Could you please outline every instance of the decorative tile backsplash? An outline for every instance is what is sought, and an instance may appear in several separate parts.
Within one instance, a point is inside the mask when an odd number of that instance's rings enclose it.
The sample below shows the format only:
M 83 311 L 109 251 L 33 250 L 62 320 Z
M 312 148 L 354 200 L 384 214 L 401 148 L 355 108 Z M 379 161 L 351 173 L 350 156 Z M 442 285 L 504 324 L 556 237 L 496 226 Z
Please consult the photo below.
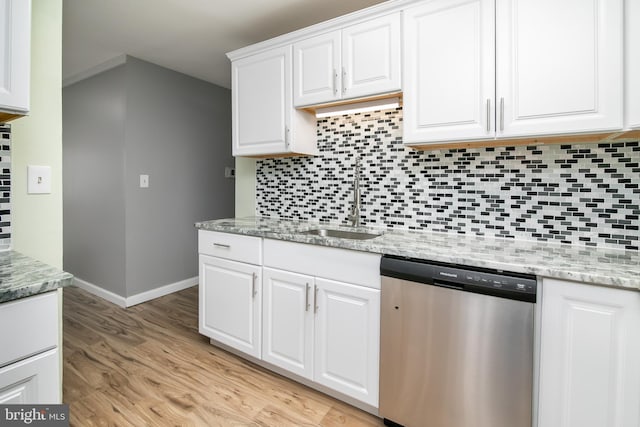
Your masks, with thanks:
M 0 251 L 11 249 L 11 208 L 10 204 L 11 176 L 11 130 L 10 125 L 6 124 L 0 123 L 0 171 L 1 169 L 0 179 Z
M 391 110 L 318 119 L 318 144 L 321 156 L 259 160 L 257 168 L 257 215 L 276 218 L 315 220 L 346 223 L 352 201 L 355 157 L 362 157 L 362 225 L 482 235 L 527 240 L 552 241 L 571 244 L 638 250 L 640 235 L 638 227 L 640 212 L 640 146 L 638 141 L 600 144 L 532 146 L 416 151 L 402 145 L 402 108 Z

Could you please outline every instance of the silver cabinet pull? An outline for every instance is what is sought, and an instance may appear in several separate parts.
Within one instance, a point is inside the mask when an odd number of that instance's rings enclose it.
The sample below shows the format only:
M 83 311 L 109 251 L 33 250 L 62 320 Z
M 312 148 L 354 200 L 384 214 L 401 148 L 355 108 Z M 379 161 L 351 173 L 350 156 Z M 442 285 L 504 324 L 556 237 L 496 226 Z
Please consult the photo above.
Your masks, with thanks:
M 214 246 L 217 247 L 226 249 L 230 249 L 231 247 L 230 245 L 226 244 L 217 243 L 213 243 Z
M 333 72 L 333 80 L 334 94 L 337 95 L 338 93 L 337 80 L 338 74 L 336 69 L 334 69 Z
M 319 307 L 318 304 L 318 287 L 314 285 L 314 314 L 317 313 Z
M 256 273 L 252 273 L 252 297 L 256 298 L 255 297 L 257 292 L 256 287 L 256 283 L 257 275 Z
M 342 67 L 342 77 L 343 75 L 342 83 L 343 93 L 346 93 L 347 89 L 347 75 L 345 67 Z
M 309 290 L 310 286 L 307 282 L 306 284 L 305 295 L 305 311 L 308 311 L 310 307 L 309 300 Z
M 287 150 L 290 146 L 290 142 L 289 133 L 290 131 L 289 127 L 285 126 L 285 143 Z
M 491 131 L 491 103 L 490 99 L 487 99 L 486 104 L 487 105 L 486 110 L 487 108 L 486 115 L 486 121 L 487 119 L 486 129 L 488 133 Z
M 504 99 L 502 96 L 500 99 L 500 130 L 501 132 L 504 131 Z

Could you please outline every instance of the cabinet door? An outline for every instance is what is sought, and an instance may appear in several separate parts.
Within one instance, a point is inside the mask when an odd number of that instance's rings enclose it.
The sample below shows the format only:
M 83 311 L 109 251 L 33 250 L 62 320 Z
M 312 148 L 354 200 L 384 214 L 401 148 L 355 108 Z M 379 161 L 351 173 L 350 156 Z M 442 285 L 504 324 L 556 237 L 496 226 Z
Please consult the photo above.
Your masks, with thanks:
M 378 407 L 380 290 L 316 278 L 315 319 L 315 358 L 314 381 L 371 405 Z
M 286 152 L 288 148 L 292 106 L 291 79 L 291 46 L 285 46 L 232 62 L 232 123 L 233 155 L 257 155 Z
M 618 130 L 622 128 L 623 38 L 622 0 L 595 0 L 587 2 L 580 0 L 496 0 L 496 71 L 498 114 L 498 137 Z
M 543 279 L 539 411 L 539 427 L 636 427 L 640 425 L 640 364 L 640 292 L 593 286 L 551 279 Z
M 342 84 L 343 98 L 354 98 L 381 93 L 397 91 L 401 90 L 401 64 L 400 13 L 396 13 L 345 28 L 342 32 Z
M 29 108 L 30 58 L 30 44 L 31 4 L 30 0 L 0 0 L 0 110 L 6 110 L 25 113 Z
M 443 142 L 470 139 L 481 139 L 494 138 L 495 47 L 494 0 L 436 0 L 404 11 L 404 131 L 404 143 Z
M 212 257 L 200 254 L 199 261 L 200 266 L 199 287 L 199 329 L 200 333 L 220 342 L 257 358 L 260 358 L 261 316 L 261 267 Z
M 4 367 L 0 369 L 0 404 L 61 404 L 60 365 L 58 349 L 53 349 L 48 351 Z
M 335 31 L 293 44 L 294 78 L 294 103 L 295 107 L 333 101 L 340 99 L 342 90 L 340 77 L 341 67 L 341 31 Z
M 640 1 L 636 0 L 626 0 L 625 5 L 625 82 L 625 109 L 626 120 L 625 127 L 630 128 L 640 129 L 640 24 Z
M 313 323 L 312 297 L 314 278 L 309 276 L 271 269 L 263 268 L 263 338 L 262 359 L 268 362 L 308 379 L 312 379 Z

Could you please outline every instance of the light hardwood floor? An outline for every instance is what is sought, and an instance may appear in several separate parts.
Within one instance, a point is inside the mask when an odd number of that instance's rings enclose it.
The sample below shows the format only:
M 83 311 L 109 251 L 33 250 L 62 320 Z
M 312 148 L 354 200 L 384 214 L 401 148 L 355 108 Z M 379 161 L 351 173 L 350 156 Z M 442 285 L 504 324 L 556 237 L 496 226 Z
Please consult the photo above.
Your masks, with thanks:
M 121 308 L 72 286 L 64 290 L 64 362 L 63 401 L 70 405 L 71 426 L 321 426 L 382 426 L 382 420 L 316 391 L 268 371 L 209 344 L 208 339 L 197 333 L 197 287 L 192 288 L 126 309 Z

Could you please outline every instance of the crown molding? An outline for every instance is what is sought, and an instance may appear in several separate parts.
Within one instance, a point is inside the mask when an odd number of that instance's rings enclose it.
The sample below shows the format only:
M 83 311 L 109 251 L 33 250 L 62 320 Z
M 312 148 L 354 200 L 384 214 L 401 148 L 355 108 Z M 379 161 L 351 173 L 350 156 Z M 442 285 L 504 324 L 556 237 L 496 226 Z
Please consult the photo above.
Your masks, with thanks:
M 62 80 L 62 88 L 69 86 L 78 82 L 116 67 L 125 63 L 126 63 L 127 54 L 122 54 L 101 63 L 95 66 L 66 78 Z
M 382 3 L 335 18 L 279 36 L 229 52 L 225 55 L 232 61 L 255 54 L 266 49 L 281 47 L 292 43 L 324 33 L 343 28 L 347 26 L 380 16 L 397 12 L 408 6 L 425 1 L 423 0 L 389 0 Z

